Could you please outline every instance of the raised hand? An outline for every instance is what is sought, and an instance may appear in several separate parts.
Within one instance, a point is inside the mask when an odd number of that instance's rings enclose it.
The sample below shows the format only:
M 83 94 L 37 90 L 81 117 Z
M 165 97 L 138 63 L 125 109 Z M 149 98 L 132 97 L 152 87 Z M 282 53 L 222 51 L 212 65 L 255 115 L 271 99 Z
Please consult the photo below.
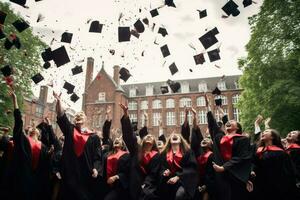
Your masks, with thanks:
M 107 106 L 106 110 L 106 114 L 110 114 L 111 112 L 111 106 Z
M 198 115 L 197 114 L 196 110 L 192 107 L 190 108 L 192 109 L 190 109 L 194 116 Z
M 53 91 L 53 97 L 58 101 L 62 100 L 61 99 L 61 95 L 62 93 L 59 94 Z
M 119 103 L 120 106 L 123 111 L 125 117 L 126 116 L 127 118 L 128 114 L 128 106 L 121 103 Z
M 260 115 L 258 115 L 255 121 L 256 126 L 257 125 L 260 125 L 261 121 L 262 123 L 263 117 Z
M 271 118 L 269 116 L 265 121 L 265 128 L 267 129 L 271 128 L 270 127 Z

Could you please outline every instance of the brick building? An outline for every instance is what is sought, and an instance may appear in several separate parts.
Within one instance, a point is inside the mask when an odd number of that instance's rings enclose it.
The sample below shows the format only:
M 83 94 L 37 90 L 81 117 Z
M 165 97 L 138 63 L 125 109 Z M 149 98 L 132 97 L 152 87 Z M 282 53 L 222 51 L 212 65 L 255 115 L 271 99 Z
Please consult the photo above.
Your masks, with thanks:
M 174 130 L 179 131 L 184 119 L 184 106 L 188 107 L 192 106 L 196 108 L 198 114 L 199 124 L 202 130 L 205 131 L 207 127 L 206 109 L 205 105 L 204 92 L 208 93 L 209 98 L 213 101 L 214 97 L 211 92 L 216 86 L 223 92 L 218 98 L 222 98 L 223 109 L 228 114 L 230 119 L 235 119 L 239 120 L 239 111 L 235 106 L 238 101 L 241 90 L 238 85 L 239 76 L 228 76 L 221 80 L 220 77 L 184 80 L 178 80 L 181 84 L 181 90 L 177 93 L 173 93 L 161 94 L 160 86 L 167 85 L 165 82 L 155 82 L 136 84 L 120 84 L 119 74 L 120 66 L 114 66 L 114 73 L 112 78 L 105 70 L 103 64 L 101 69 L 94 80 L 92 78 L 93 76 L 94 62 L 93 58 L 87 58 L 87 69 L 85 87 L 85 91 L 83 95 L 83 101 L 82 110 L 86 113 L 88 121 L 88 126 L 96 130 L 101 130 L 104 120 L 105 109 L 109 104 L 112 108 L 112 112 L 113 120 L 112 127 L 116 128 L 120 128 L 120 120 L 122 112 L 118 104 L 128 101 L 129 113 L 131 120 L 138 122 L 138 129 L 143 125 L 143 113 L 145 109 L 148 114 L 149 122 L 149 131 L 154 134 L 158 135 L 158 120 L 162 120 L 164 133 L 168 134 Z M 218 120 L 220 115 L 217 111 L 215 114 Z M 191 121 L 191 113 L 188 120 Z
M 48 87 L 46 86 L 41 86 L 40 88 L 39 97 L 32 96 L 30 97 L 25 97 L 24 100 L 23 118 L 24 124 L 24 128 L 25 128 L 31 125 L 33 119 L 37 124 L 41 122 L 43 118 L 47 115 L 52 122 L 52 125 L 55 133 L 59 135 L 61 134 L 61 132 L 56 122 L 56 115 L 55 106 L 56 106 L 54 102 L 50 103 L 47 102 L 48 98 Z M 69 108 L 66 111 L 67 116 L 71 121 L 75 113 L 75 111 Z

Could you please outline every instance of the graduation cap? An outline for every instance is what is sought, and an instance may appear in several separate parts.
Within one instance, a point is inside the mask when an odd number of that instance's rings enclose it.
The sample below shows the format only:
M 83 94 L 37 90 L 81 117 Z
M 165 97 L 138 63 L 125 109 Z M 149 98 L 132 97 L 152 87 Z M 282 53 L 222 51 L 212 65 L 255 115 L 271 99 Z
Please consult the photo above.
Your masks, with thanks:
M 4 24 L 5 22 L 5 21 L 7 14 L 2 11 L 0 11 L 0 24 Z
M 4 67 L 0 69 L 4 77 L 8 77 L 8 76 L 12 75 L 13 71 L 12 67 L 11 67 L 8 65 L 4 66 Z
M 243 0 L 243 4 L 245 8 L 246 7 L 250 6 L 253 2 L 252 0 Z
M 169 70 L 170 70 L 172 75 L 173 75 L 178 72 L 178 69 L 175 63 L 174 62 L 169 66 Z
M 122 67 L 119 72 L 120 76 L 121 79 L 124 80 L 125 83 L 129 78 L 131 75 L 128 69 L 127 69 L 123 67 Z
M 174 0 L 165 0 L 165 5 L 172 7 L 175 7 L 176 9 L 176 5 L 174 4 Z
M 72 33 L 64 32 L 61 37 L 61 42 L 70 43 L 71 43 L 73 35 Z
M 200 19 L 201 19 L 207 16 L 207 10 L 206 9 L 204 10 L 196 10 L 200 13 L 199 14 Z
M 39 73 L 38 73 L 31 78 L 35 84 L 37 84 L 43 80 L 44 80 L 44 77 Z
M 218 98 L 214 100 L 216 101 L 215 102 L 216 106 L 221 106 L 222 104 L 222 99 Z
M 42 14 L 38 14 L 38 17 L 36 22 L 38 23 L 39 22 L 43 20 L 44 18 L 44 16 Z
M 45 62 L 51 61 L 53 59 L 52 52 L 51 48 L 50 47 L 46 49 L 45 48 L 44 53 L 43 51 L 41 55 L 43 60 Z
M 140 19 L 138 19 L 134 24 L 135 29 L 138 33 L 142 33 L 146 30 L 145 29 L 144 25 Z
M 199 54 L 194 56 L 194 58 L 196 65 L 201 64 L 202 64 L 206 61 L 205 60 L 203 53 L 201 53 Z
M 79 74 L 79 73 L 83 72 L 82 66 L 77 66 L 71 69 L 72 70 L 72 74 L 75 75 Z
M 75 103 L 75 102 L 79 100 L 78 94 L 77 96 L 75 93 L 73 93 L 70 98 L 71 101 Z
M 135 30 L 132 30 L 130 31 L 131 35 L 136 36 L 134 37 L 139 38 L 140 34 Z
M 221 92 L 217 86 L 212 92 L 212 94 L 216 95 L 220 95 L 221 93 Z
M 167 83 L 171 89 L 173 93 L 179 92 L 178 91 L 181 87 L 180 83 L 178 82 L 173 81 L 169 79 L 167 82 Z
M 221 60 L 220 59 L 219 51 L 220 53 L 219 49 L 214 49 L 216 50 L 209 51 L 208 54 L 210 61 L 211 62 L 213 62 L 217 60 Z
M 133 131 L 137 131 L 138 127 L 137 129 L 138 125 L 138 122 L 132 122 L 132 127 Z
M 167 45 L 165 45 L 160 48 L 164 58 L 165 57 L 166 57 L 170 55 L 170 52 Z
M 219 34 L 219 32 L 217 28 L 218 27 L 216 27 L 212 29 L 211 32 L 211 33 L 215 35 Z
M 21 48 L 21 44 L 19 38 L 14 34 L 12 34 L 8 37 L 11 39 L 6 38 L 5 43 L 4 41 L 4 46 L 6 50 L 9 50 L 13 47 L 11 46 L 15 46 L 18 50 L 19 49 Z
M 150 11 L 151 16 L 154 17 L 158 16 L 159 15 L 158 10 L 159 9 L 154 9 Z
M 131 34 L 130 27 L 118 27 L 118 34 L 119 42 L 123 42 L 130 41 Z
M 75 86 L 68 82 L 65 82 L 63 88 L 67 90 L 67 94 L 72 94 L 74 92 Z
M 93 21 L 90 26 L 89 32 L 97 33 L 101 33 L 102 31 L 103 24 L 100 24 L 99 21 Z
M 200 42 L 201 42 L 205 49 L 207 49 L 218 42 L 218 39 L 215 37 L 216 33 L 215 35 L 216 30 L 212 29 L 215 31 L 209 31 L 203 35 L 199 38 Z
M 169 92 L 168 86 L 161 86 L 160 89 L 162 94 L 170 93 Z
M 235 16 L 234 17 L 239 15 L 240 13 L 241 12 L 237 9 L 238 7 L 238 5 L 232 0 L 228 1 L 222 8 L 222 9 L 227 15 L 228 16 L 233 15 L 231 16 Z
M 164 38 L 167 34 L 168 36 L 167 30 L 165 28 L 161 27 L 159 27 L 158 33 L 162 35 Z
M 50 62 L 46 61 L 48 62 L 46 62 L 43 64 L 43 68 L 46 69 L 50 68 L 51 66 Z
M 149 20 L 146 18 L 145 17 L 142 21 L 144 22 L 142 23 L 146 23 L 144 24 L 149 25 Z
M 26 3 L 26 0 L 10 0 L 10 2 L 12 2 L 24 7 Z
M 70 62 L 70 60 L 66 50 L 64 46 L 63 46 L 51 52 L 53 60 L 57 66 L 58 67 L 59 67 L 69 62 Z
M 22 32 L 28 28 L 29 28 L 29 26 L 25 21 L 17 20 L 11 24 L 19 31 L 17 32 Z

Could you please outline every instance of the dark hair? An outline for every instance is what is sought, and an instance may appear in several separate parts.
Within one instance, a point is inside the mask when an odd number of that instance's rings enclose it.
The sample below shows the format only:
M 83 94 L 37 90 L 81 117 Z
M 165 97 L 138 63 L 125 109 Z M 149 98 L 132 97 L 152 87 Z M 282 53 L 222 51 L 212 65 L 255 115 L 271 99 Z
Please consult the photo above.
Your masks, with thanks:
M 237 128 L 236 133 L 238 134 L 242 134 L 243 133 L 242 126 L 239 122 L 235 122 L 237 123 Z
M 268 129 L 266 130 L 270 130 L 272 138 L 273 138 L 272 141 L 272 145 L 276 146 L 280 148 L 284 149 L 284 148 L 282 144 L 280 135 L 278 131 L 274 129 Z M 263 146 L 263 147 L 265 146 L 264 142 L 260 141 L 258 146 Z

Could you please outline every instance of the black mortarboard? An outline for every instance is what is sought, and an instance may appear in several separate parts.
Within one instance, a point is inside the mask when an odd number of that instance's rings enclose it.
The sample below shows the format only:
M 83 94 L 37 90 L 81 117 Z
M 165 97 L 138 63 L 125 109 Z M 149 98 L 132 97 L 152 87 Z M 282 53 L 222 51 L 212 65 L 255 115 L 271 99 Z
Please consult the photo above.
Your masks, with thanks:
M 38 17 L 36 22 L 38 23 L 39 22 L 43 20 L 44 18 L 44 16 L 42 14 L 38 14 Z
M 26 0 L 10 0 L 10 2 L 12 2 L 24 7 L 26 3 Z
M 159 15 L 158 10 L 159 9 L 154 9 L 150 11 L 151 16 L 154 17 L 158 16 Z
M 140 35 L 136 30 L 132 30 L 130 31 L 131 35 L 135 36 L 137 38 L 141 37 L 140 36 Z
M 212 92 L 212 94 L 216 95 L 220 95 L 221 93 L 221 92 L 217 86 Z
M 167 34 L 168 36 L 167 30 L 165 28 L 161 27 L 159 27 L 158 33 L 162 35 L 164 38 Z
M 43 68 L 46 69 L 50 68 L 51 66 L 50 62 L 46 61 L 48 62 L 46 62 L 43 64 Z
M 179 82 L 171 81 L 173 80 L 168 80 L 167 83 L 171 89 L 173 93 L 179 92 L 178 91 L 181 87 L 180 83 Z
M 137 131 L 138 127 L 137 129 L 138 123 L 139 122 L 132 122 L 132 127 L 133 131 Z
M 170 52 L 167 45 L 165 45 L 161 47 L 161 51 L 163 55 L 163 57 L 166 57 L 170 55 Z
M 168 86 L 161 86 L 160 89 L 162 94 L 165 94 L 169 92 Z
M 149 20 L 146 18 L 145 17 L 142 21 L 144 22 L 142 23 L 146 23 L 144 24 L 149 25 Z
M 213 62 L 217 60 L 220 60 L 219 49 L 214 49 L 216 50 L 209 51 L 208 54 L 210 61 L 211 62 Z
M 65 82 L 63 88 L 67 90 L 67 94 L 72 94 L 74 92 L 75 86 L 68 82 Z
M 238 5 L 232 0 L 228 1 L 222 8 L 222 9 L 228 16 L 232 15 L 233 16 L 237 16 L 241 13 L 240 12 L 237 8 L 238 8 Z
M 7 37 L 4 43 L 4 46 L 6 50 L 9 50 L 13 47 L 11 46 L 15 46 L 18 50 L 19 49 L 21 48 L 21 44 L 19 39 L 15 34 L 11 34 L 10 36 L 11 37 L 9 38 L 13 40 L 9 40 Z
M 173 63 L 169 66 L 169 70 L 170 70 L 172 75 L 173 75 L 178 72 L 178 69 L 175 63 Z
M 89 32 L 97 33 L 101 33 L 102 31 L 103 24 L 100 24 L 99 21 L 93 21 L 90 26 Z
M 13 42 L 12 42 L 8 39 L 6 37 L 5 43 L 4 41 L 4 46 L 6 50 L 10 50 L 12 48 L 13 44 Z
M 0 40 L 5 38 L 6 36 L 2 30 L 0 30 Z
M 215 35 L 219 34 L 219 32 L 217 28 L 218 27 L 216 27 L 212 29 L 211 32 L 211 33 Z
M 165 0 L 165 5 L 173 7 L 177 8 L 176 7 L 175 3 L 174 5 L 174 0 Z
M 130 28 L 131 27 L 118 27 L 118 34 L 119 42 L 131 41 L 130 40 L 131 35 Z
M 69 62 L 70 62 L 70 60 L 66 50 L 64 46 L 61 47 L 53 51 L 52 52 L 53 61 L 54 61 L 57 67 L 59 67 Z
M 221 106 L 222 104 L 222 99 L 218 98 L 214 100 L 216 101 L 215 102 L 216 106 Z
M 64 32 L 61 37 L 61 42 L 70 43 L 71 43 L 73 35 L 72 33 Z
M 79 100 L 78 94 L 77 96 L 75 93 L 73 93 L 70 98 L 71 101 L 75 103 L 75 102 Z
M 131 75 L 128 69 L 124 68 L 125 67 L 122 67 L 119 72 L 120 76 L 120 79 L 124 80 L 126 82 L 129 78 Z
M 13 69 L 8 65 L 4 66 L 4 67 L 0 69 L 4 77 L 8 77 L 8 76 L 12 75 L 13 71 Z
M 29 28 L 29 26 L 25 21 L 17 20 L 16 21 L 12 23 L 14 27 L 19 31 L 17 32 L 22 32 L 28 28 Z
M 194 56 L 194 58 L 196 65 L 201 64 L 202 64 L 206 61 L 205 60 L 203 53 L 201 53 L 199 54 Z
M 72 70 L 72 74 L 75 75 L 79 74 L 79 73 L 83 72 L 82 66 L 77 66 L 71 69 Z
M 252 0 L 243 0 L 243 3 L 244 7 L 250 6 L 252 4 Z
M 207 10 L 206 9 L 204 10 L 198 10 L 200 19 L 206 17 L 207 15 Z
M 4 24 L 7 14 L 2 11 L 0 11 L 0 24 Z
M 44 77 L 39 73 L 38 73 L 31 78 L 35 84 L 37 84 L 43 80 L 44 80 Z
M 207 49 L 218 42 L 217 38 L 215 36 L 214 32 L 210 31 L 208 31 L 208 32 L 204 34 L 204 35 L 199 38 L 200 42 L 201 42 L 205 49 Z
M 53 59 L 52 52 L 51 48 L 46 48 L 48 49 L 45 49 L 44 53 L 43 51 L 41 55 L 43 60 L 45 61 L 43 62 L 51 61 Z
M 144 25 L 140 19 L 138 19 L 134 24 L 135 29 L 138 33 L 142 33 L 146 30 L 145 29 Z

